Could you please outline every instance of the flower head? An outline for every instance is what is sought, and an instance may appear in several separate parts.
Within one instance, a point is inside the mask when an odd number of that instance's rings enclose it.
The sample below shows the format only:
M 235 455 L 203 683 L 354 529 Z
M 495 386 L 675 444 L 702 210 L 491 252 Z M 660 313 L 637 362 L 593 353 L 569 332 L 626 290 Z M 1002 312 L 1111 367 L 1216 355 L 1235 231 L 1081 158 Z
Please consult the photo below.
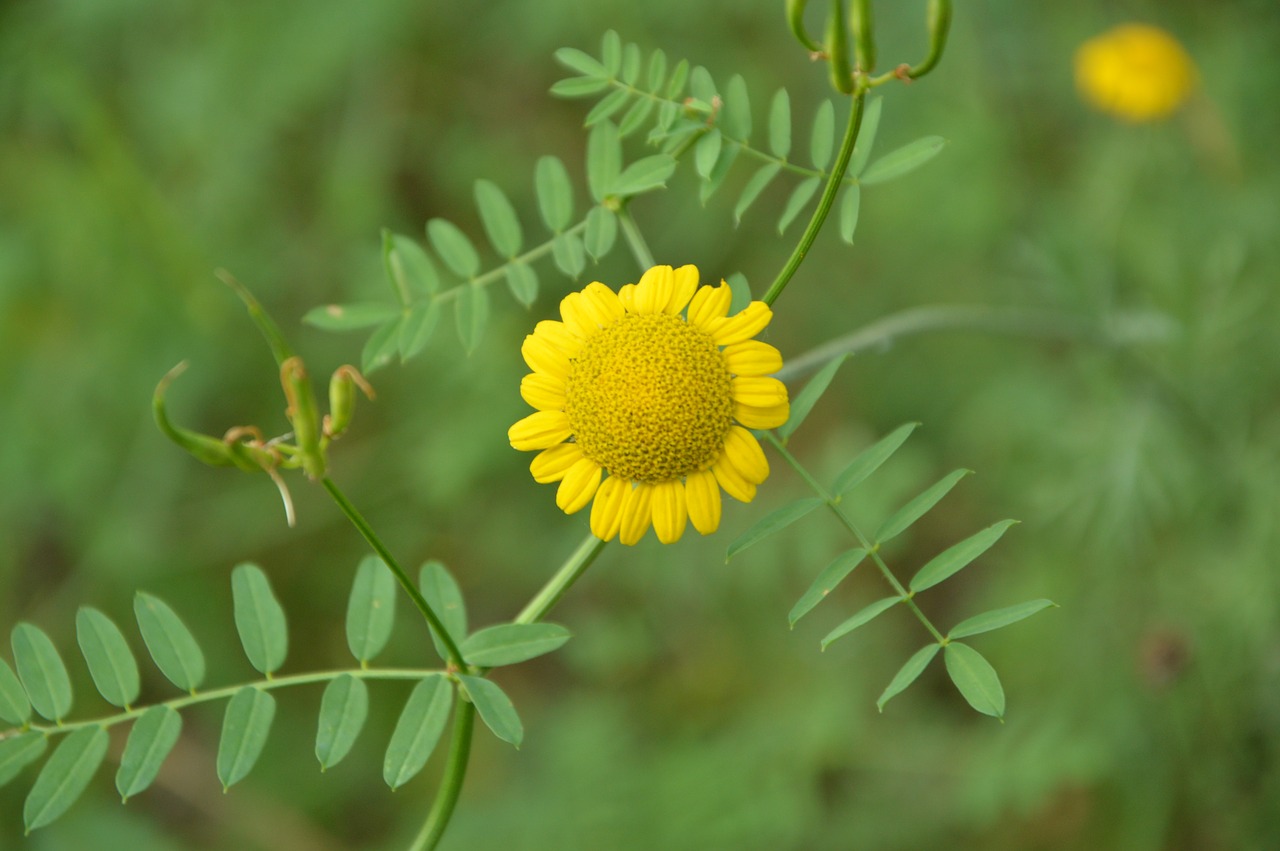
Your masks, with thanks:
M 592 503 L 591 530 L 604 541 L 618 536 L 624 545 L 639 542 L 651 524 L 662 543 L 677 542 L 689 521 L 703 536 L 717 530 L 721 515 L 721 489 L 740 501 L 749 502 L 770 471 L 762 449 L 748 429 L 780 427 L 790 415 L 786 387 L 771 375 L 783 366 L 778 349 L 753 339 L 773 318 L 769 306 L 757 301 L 730 317 L 730 286 L 699 286 L 696 267 L 655 266 L 616 293 L 597 281 L 561 301 L 561 321 L 541 321 L 523 343 L 522 354 L 532 372 L 521 381 L 521 396 L 538 411 L 511 426 L 508 439 L 518 451 L 540 451 L 529 467 L 538 483 L 559 482 L 557 505 L 570 515 Z
M 1196 75 L 1194 64 L 1180 43 L 1164 30 L 1144 24 L 1124 24 L 1083 43 L 1077 51 L 1075 58 L 1075 75 L 1078 88 L 1084 98 L 1098 109 L 1129 121 L 1139 123 L 1162 119 L 1174 113 L 1183 103 L 1193 87 Z

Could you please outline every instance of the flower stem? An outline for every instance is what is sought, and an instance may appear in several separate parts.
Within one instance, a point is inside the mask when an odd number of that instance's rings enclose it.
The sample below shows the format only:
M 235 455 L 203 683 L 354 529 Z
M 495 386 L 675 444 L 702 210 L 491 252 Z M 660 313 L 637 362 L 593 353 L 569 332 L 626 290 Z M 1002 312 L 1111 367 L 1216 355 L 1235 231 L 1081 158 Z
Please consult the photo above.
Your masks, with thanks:
M 465 670 L 467 665 L 458 647 L 441 620 L 403 568 L 390 552 L 365 519 L 330 478 L 324 477 L 321 482 L 342 511 L 392 572 L 424 617 L 430 627 L 445 647 L 449 663 L 456 668 Z
M 549 612 L 593 562 L 607 543 L 593 535 L 589 535 L 545 585 L 529 602 L 514 619 L 514 623 L 529 624 L 540 620 Z
M 944 646 L 949 642 L 913 601 L 914 594 L 902 586 L 879 554 L 879 544 L 871 542 L 848 516 L 841 507 L 838 500 L 832 495 L 809 473 L 772 432 L 765 432 L 765 438 L 821 499 L 858 541 L 860 546 L 870 555 L 880 572 L 896 593 L 932 635 L 939 644 Z
M 787 262 L 762 299 L 768 305 L 772 305 L 780 295 L 805 258 L 823 225 L 837 195 L 847 168 L 860 130 L 867 87 L 865 77 L 859 76 L 853 95 L 849 118 L 835 165 L 830 174 L 818 204 L 805 230 Z
M 441 784 L 426 821 L 414 842 L 410 847 L 410 851 L 433 851 L 443 836 L 459 798 L 468 766 L 476 711 L 473 703 L 459 699 L 456 709 L 447 766 Z
M 623 205 L 618 209 L 616 214 L 621 225 L 623 233 L 636 260 L 642 270 L 647 270 L 657 265 L 653 255 L 631 214 L 627 206 Z
M 425 823 L 409 851 L 433 851 L 443 836 L 460 795 L 468 764 L 472 737 L 474 730 L 475 706 L 468 701 L 460 700 L 457 705 L 451 738 L 449 756 L 443 779 Z M 567 559 L 540 591 L 536 594 L 514 619 L 515 623 L 528 624 L 541 620 L 558 602 L 593 562 L 607 543 L 591 534 Z

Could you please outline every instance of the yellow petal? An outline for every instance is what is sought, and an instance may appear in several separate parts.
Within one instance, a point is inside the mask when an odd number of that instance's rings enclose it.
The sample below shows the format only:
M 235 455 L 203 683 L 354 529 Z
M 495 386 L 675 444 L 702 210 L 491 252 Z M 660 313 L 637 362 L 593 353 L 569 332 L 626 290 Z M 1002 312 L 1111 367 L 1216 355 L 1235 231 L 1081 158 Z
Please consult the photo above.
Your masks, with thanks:
M 672 292 L 664 309 L 667 314 L 679 314 L 688 304 L 698 286 L 698 269 L 692 265 L 686 265 L 674 270 L 672 277 Z
M 756 493 L 756 485 L 746 481 L 734 467 L 722 459 L 712 466 L 712 471 L 717 482 L 732 497 L 742 502 L 749 502 L 753 500 Z
M 634 311 L 642 314 L 663 313 L 671 297 L 673 289 L 673 269 L 669 266 L 654 266 L 645 272 L 636 286 L 634 301 Z
M 735 402 L 734 411 L 734 418 L 740 423 L 750 429 L 770 429 L 779 427 L 787 421 L 790 414 L 789 403 L 763 408 L 744 404 L 740 402 Z
M 770 408 L 787 403 L 788 399 L 786 387 L 780 380 L 770 377 L 734 377 L 731 383 L 731 391 L 734 401 L 744 405 L 761 408 Z
M 560 379 L 541 373 L 530 373 L 522 378 L 520 388 L 521 397 L 530 405 L 539 411 L 558 411 L 564 409 L 566 402 L 566 390 L 565 383 Z
M 583 457 L 580 447 L 573 443 L 562 443 L 544 450 L 537 455 L 530 464 L 530 470 L 536 482 L 545 484 L 559 481 L 564 478 L 569 469 Z
M 717 531 L 721 517 L 721 507 L 720 488 L 712 472 L 708 470 L 688 475 L 685 485 L 687 509 L 691 523 L 700 534 L 707 535 Z
M 636 284 L 626 284 L 619 290 L 618 295 L 619 300 L 625 311 L 631 313 L 638 313 L 635 301 L 636 291 Z
M 584 457 L 571 466 L 565 474 L 558 489 L 556 498 L 557 504 L 567 515 L 575 513 L 590 503 L 600 485 L 602 470 L 599 464 Z
M 607 327 L 623 315 L 624 309 L 616 293 L 604 284 L 597 282 L 592 282 L 582 292 L 583 299 L 582 303 L 584 307 L 599 327 Z
M 553 446 L 567 439 L 572 433 L 567 414 L 559 411 L 539 411 L 524 418 L 509 428 L 508 434 L 511 445 L 519 451 L 541 450 Z
M 610 475 L 600 486 L 596 494 L 591 513 L 590 522 L 592 533 L 601 540 L 609 541 L 618 534 L 622 519 L 622 509 L 627 493 L 631 488 L 629 480 Z
M 769 474 L 769 466 L 765 454 L 754 436 L 744 428 L 734 425 L 726 435 L 724 451 L 720 463 L 730 463 L 744 479 L 754 484 L 764 483 Z
M 568 379 L 570 362 L 569 356 L 541 335 L 527 335 L 521 348 L 521 353 L 528 366 L 535 371 L 564 381 Z
M 717 324 L 711 332 L 716 345 L 726 346 L 745 341 L 752 338 L 768 325 L 772 317 L 772 311 L 763 301 L 753 301 L 744 309 L 724 322 Z
M 684 483 L 677 480 L 668 480 L 654 484 L 652 503 L 653 525 L 658 539 L 664 544 L 676 543 L 683 534 L 688 518 Z
M 588 311 L 581 293 L 573 292 L 565 296 L 560 303 L 560 314 L 568 331 L 580 338 L 585 338 L 594 332 L 596 327 Z
M 621 512 L 620 540 L 623 545 L 633 545 L 641 539 L 648 529 L 651 521 L 653 484 L 640 483 L 626 493 Z
M 722 282 L 718 287 L 704 286 L 697 290 L 690 304 L 687 317 L 690 322 L 710 333 L 714 325 L 727 315 L 732 299 L 732 293 L 727 283 Z
M 545 340 L 570 357 L 574 357 L 580 352 L 582 345 L 581 339 L 571 331 L 565 323 L 552 320 L 543 320 L 536 323 L 533 335 Z
M 730 372 L 740 376 L 765 376 L 776 372 L 782 368 L 783 362 L 779 350 L 768 344 L 755 340 L 748 340 L 725 347 L 723 353 Z

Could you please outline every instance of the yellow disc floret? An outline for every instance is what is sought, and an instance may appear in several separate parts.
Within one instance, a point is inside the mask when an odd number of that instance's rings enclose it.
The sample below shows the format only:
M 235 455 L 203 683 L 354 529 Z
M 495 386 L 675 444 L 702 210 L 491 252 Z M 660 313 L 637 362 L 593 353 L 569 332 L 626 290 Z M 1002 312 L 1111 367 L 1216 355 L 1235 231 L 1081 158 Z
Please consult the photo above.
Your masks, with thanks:
M 628 313 L 587 340 L 571 365 L 566 388 L 565 411 L 582 454 L 608 470 L 613 475 L 639 482 L 654 482 L 683 477 L 707 468 L 723 451 L 725 435 L 733 423 L 734 403 L 730 373 L 723 355 L 711 336 L 678 316 L 665 313 L 635 315 Z

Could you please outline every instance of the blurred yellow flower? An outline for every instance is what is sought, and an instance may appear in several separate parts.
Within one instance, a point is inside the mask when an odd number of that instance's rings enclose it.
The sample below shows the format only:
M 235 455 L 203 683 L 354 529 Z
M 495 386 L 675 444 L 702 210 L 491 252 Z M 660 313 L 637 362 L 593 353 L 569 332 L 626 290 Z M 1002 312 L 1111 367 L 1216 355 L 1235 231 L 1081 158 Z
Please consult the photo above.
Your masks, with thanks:
M 1085 42 L 1077 51 L 1075 57 L 1075 75 L 1078 88 L 1084 98 L 1096 108 L 1125 120 L 1137 123 L 1162 119 L 1176 111 L 1190 93 L 1196 78 L 1195 66 L 1181 44 L 1165 30 L 1142 24 L 1123 24 Z
M 539 321 L 522 346 L 522 356 L 533 371 L 521 381 L 521 396 L 538 411 L 511 426 L 508 439 L 518 451 L 540 451 L 529 467 L 537 482 L 559 482 L 557 505 L 568 514 L 592 504 L 591 531 L 604 541 L 618 536 L 623 544 L 637 544 L 651 525 L 662 543 L 677 542 L 689 521 L 703 536 L 717 530 L 721 515 L 720 489 L 742 502 L 750 502 L 770 471 L 762 448 L 749 430 L 780 427 L 790 415 L 786 387 L 771 375 L 783 366 L 778 349 L 753 339 L 772 319 L 770 308 L 758 300 L 730 317 L 730 286 L 700 286 L 696 267 L 686 267 L 655 266 L 617 292 L 596 281 L 560 302 L 561 321 Z

